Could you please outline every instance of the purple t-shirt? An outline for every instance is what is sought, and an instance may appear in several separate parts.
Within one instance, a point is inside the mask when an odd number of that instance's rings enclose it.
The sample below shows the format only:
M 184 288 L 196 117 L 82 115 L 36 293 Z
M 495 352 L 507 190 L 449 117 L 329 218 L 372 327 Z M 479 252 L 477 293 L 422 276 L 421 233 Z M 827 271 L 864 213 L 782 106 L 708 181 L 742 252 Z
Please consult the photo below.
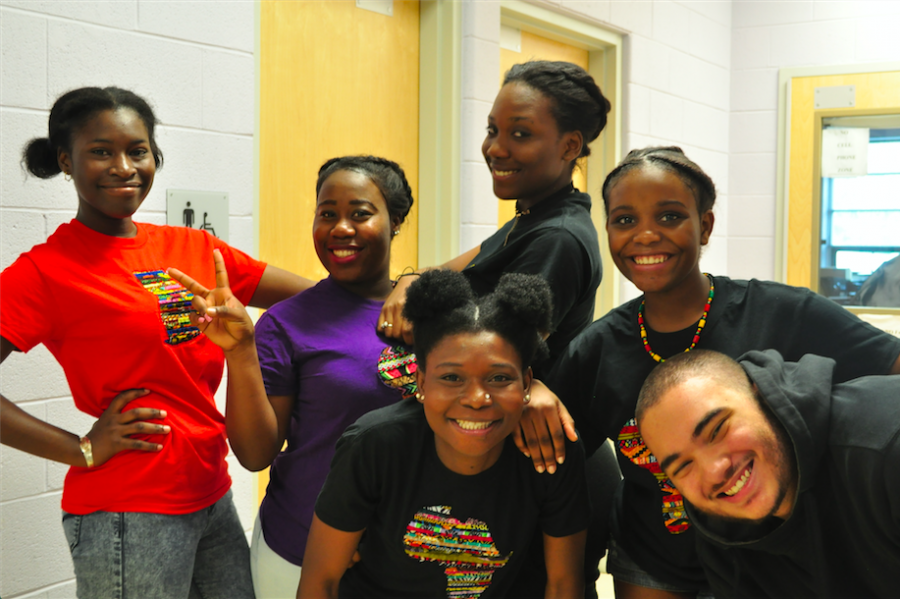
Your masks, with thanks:
M 256 340 L 263 379 L 268 395 L 296 396 L 287 437 L 288 446 L 273 462 L 267 492 L 259 510 L 266 545 L 290 562 L 301 566 L 317 496 L 328 474 L 336 443 L 346 428 L 367 412 L 401 400 L 401 391 L 384 386 L 378 375 L 378 357 L 389 342 L 376 333 L 376 324 L 383 302 L 360 297 L 342 288 L 329 277 L 310 289 L 275 305 L 260 318 L 256 328 Z

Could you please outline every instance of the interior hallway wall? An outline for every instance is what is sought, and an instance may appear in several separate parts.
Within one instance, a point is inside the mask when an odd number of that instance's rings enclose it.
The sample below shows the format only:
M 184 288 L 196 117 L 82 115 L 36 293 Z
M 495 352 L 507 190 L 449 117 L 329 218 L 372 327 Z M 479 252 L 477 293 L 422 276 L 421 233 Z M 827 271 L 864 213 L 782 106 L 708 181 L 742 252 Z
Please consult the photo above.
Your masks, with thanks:
M 869 63 L 896 60 L 900 55 L 900 2 L 895 0 L 851 1 L 824 0 L 783 2 L 736 0 L 733 4 L 730 140 L 728 274 L 732 277 L 770 279 L 774 278 L 776 201 L 778 68 Z
M 0 269 L 10 264 L 20 253 L 45 240 L 60 224 L 74 218 L 77 200 L 71 184 L 59 176 L 46 182 L 26 175 L 19 165 L 21 149 L 29 138 L 46 136 L 49 109 L 58 95 L 75 87 L 116 85 L 134 90 L 150 101 L 162 123 L 156 133 L 166 161 L 136 218 L 144 222 L 165 223 L 166 188 L 225 191 L 230 197 L 230 243 L 245 251 L 253 253 L 255 69 L 255 9 L 252 1 L 220 2 L 123 0 L 82 2 L 1 0 L 0 5 L 0 217 Z M 0 596 L 6 598 L 52 599 L 75 597 L 71 560 L 61 526 L 60 497 L 66 467 L 4 447 L 0 449 Z M 27 355 L 11 354 L 0 371 L 3 393 L 37 417 L 74 432 L 87 433 L 93 420 L 75 409 L 62 370 L 41 345 Z M 252 476 L 229 457 L 236 501 L 244 526 L 251 528 L 256 508 Z

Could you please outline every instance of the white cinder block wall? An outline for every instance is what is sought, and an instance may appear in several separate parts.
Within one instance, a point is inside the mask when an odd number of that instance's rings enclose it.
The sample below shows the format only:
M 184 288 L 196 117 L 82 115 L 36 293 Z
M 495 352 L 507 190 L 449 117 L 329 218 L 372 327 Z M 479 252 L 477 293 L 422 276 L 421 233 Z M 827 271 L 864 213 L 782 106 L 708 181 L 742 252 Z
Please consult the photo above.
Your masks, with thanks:
M 0 269 L 10 264 L 20 253 L 45 240 L 59 224 L 74 218 L 77 200 L 71 185 L 57 177 L 47 182 L 25 175 L 19 164 L 21 149 L 29 138 L 46 136 L 49 108 L 58 95 L 74 87 L 115 85 L 133 90 L 150 100 L 162 124 L 156 133 L 166 161 L 136 219 L 164 224 L 166 188 L 224 191 L 230 195 L 230 243 L 245 251 L 254 252 L 253 200 L 253 143 L 255 100 L 255 9 L 252 1 L 211 2 L 195 1 L 164 2 L 143 0 L 87 1 L 0 1 L 0 6 L 0 69 Z M 71 562 L 60 522 L 60 495 L 66 467 L 4 447 L 0 451 L 0 595 L 6 599 L 75 597 Z M 93 420 L 75 409 L 62 371 L 42 345 L 26 355 L 12 354 L 0 370 L 3 393 L 33 415 L 76 433 L 88 432 Z M 252 527 L 256 506 L 254 478 L 230 458 L 236 500 L 245 527 Z
M 867 63 L 897 60 L 900 54 L 900 4 L 897 0 L 847 1 L 826 0 L 781 2 L 757 0 L 733 1 L 733 8 L 730 134 L 729 227 L 727 272 L 732 277 L 770 279 L 774 277 L 777 126 L 777 86 L 778 68 Z

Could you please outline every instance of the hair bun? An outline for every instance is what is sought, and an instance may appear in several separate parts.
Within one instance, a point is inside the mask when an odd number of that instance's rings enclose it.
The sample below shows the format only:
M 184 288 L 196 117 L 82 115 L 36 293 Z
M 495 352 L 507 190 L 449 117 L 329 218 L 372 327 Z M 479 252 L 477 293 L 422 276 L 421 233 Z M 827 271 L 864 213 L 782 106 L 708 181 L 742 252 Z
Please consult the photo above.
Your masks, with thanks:
M 494 292 L 495 299 L 500 305 L 528 324 L 543 332 L 550 332 L 553 308 L 552 301 L 552 294 L 548 284 L 541 276 L 516 273 L 507 273 L 501 277 Z
M 427 271 L 417 278 L 407 290 L 407 299 L 403 312 L 404 316 L 416 326 L 417 321 L 431 318 L 438 314 L 451 311 L 474 301 L 475 296 L 468 282 L 463 274 L 447 269 L 435 269 Z

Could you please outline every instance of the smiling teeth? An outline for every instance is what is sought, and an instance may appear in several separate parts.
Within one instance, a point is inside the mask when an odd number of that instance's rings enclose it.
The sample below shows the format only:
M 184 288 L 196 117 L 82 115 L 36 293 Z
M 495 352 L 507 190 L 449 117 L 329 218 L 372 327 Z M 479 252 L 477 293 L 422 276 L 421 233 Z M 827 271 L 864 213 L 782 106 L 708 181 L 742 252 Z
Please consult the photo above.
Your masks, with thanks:
M 493 423 L 490 421 L 474 421 L 456 420 L 456 422 L 462 429 L 467 430 L 482 430 L 488 428 Z
M 740 479 L 736 482 L 734 486 L 726 491 L 725 490 L 725 495 L 732 496 L 736 494 L 741 490 L 749 476 L 751 472 L 751 468 L 747 468 L 744 472 Z
M 356 253 L 359 250 L 347 249 L 340 250 L 333 250 L 334 255 L 340 258 L 348 257 Z
M 667 257 L 663 256 L 638 256 L 633 258 L 635 262 L 640 265 L 649 265 L 661 263 L 667 260 Z
M 492 171 L 494 172 L 494 174 L 501 177 L 510 175 L 516 172 L 515 170 L 503 171 L 494 169 L 496 170 Z

